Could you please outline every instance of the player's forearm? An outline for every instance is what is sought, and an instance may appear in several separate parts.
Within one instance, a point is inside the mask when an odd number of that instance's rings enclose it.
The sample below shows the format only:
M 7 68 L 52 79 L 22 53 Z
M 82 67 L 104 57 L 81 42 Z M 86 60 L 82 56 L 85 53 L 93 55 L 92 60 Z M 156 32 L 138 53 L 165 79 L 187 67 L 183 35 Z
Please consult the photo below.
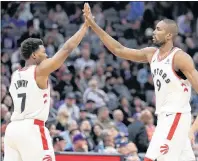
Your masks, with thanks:
M 197 115 L 196 119 L 193 124 L 191 128 L 191 130 L 193 133 L 198 132 L 198 117 Z
M 111 52 L 117 56 L 121 56 L 121 52 L 120 51 L 125 47 L 119 43 L 119 42 L 114 39 L 109 35 L 102 29 L 93 21 L 91 21 L 90 24 L 91 27 L 97 35 L 98 35 L 100 39 L 104 44 Z
M 51 73 L 59 68 L 64 62 L 73 49 L 77 47 L 84 36 L 87 30 L 87 26 L 84 24 L 80 30 L 68 40 L 67 41 L 59 51 L 51 58 L 47 59 L 40 64 L 38 70 L 38 75 L 44 76 L 44 75 L 48 76 Z
M 82 29 L 77 30 L 79 31 L 77 32 L 68 40 L 67 40 L 63 46 L 57 53 L 54 57 L 56 60 L 56 61 L 60 63 L 60 64 L 63 63 L 68 56 L 72 51 L 74 49 L 78 46 L 85 34 L 86 34 L 87 28 L 86 24 L 82 24 L 84 25 L 80 28 Z

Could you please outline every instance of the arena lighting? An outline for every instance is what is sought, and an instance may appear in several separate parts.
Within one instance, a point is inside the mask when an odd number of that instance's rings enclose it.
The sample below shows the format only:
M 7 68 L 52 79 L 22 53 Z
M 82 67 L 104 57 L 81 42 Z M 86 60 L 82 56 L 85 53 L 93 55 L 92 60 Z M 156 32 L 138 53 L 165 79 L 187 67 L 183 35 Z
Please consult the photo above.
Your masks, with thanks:
M 122 155 L 120 155 L 116 154 L 117 155 L 109 154 L 94 153 L 88 152 L 90 153 L 84 153 L 68 152 L 57 152 L 56 155 L 56 161 L 124 161 L 124 156 Z

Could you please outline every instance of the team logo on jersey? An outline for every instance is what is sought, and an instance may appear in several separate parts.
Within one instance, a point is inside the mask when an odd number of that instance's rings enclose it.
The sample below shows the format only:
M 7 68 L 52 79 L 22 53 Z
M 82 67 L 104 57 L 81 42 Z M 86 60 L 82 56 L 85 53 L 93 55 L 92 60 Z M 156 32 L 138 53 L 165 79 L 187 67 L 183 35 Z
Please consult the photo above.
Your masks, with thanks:
M 166 144 L 162 145 L 164 146 L 160 146 L 160 153 L 164 154 L 163 155 L 167 154 L 169 150 L 169 146 Z
M 44 156 L 43 161 L 52 161 L 52 157 L 49 155 L 45 155 L 45 158 Z
M 156 76 L 160 76 L 167 84 L 170 83 L 170 78 L 169 80 L 168 76 L 163 69 L 157 68 L 153 70 L 152 73 L 153 78 Z
M 170 64 L 170 59 L 167 59 L 165 63 L 166 64 Z
M 182 83 L 181 86 L 184 87 L 184 92 L 188 92 L 188 88 L 186 88 L 186 84 Z

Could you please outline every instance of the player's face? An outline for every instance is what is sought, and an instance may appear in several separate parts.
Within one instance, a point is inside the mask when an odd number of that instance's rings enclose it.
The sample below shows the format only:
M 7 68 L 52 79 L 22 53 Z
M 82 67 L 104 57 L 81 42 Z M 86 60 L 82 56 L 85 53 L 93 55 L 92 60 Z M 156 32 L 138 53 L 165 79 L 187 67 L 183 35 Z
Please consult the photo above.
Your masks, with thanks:
M 40 45 L 38 49 L 33 53 L 33 57 L 38 65 L 39 64 L 44 60 L 47 59 L 47 55 L 45 49 L 43 45 Z
M 158 46 L 159 46 L 159 47 L 163 45 L 167 42 L 166 37 L 167 36 L 166 29 L 167 25 L 162 21 L 160 21 L 156 26 L 156 27 L 153 33 L 153 43 Z

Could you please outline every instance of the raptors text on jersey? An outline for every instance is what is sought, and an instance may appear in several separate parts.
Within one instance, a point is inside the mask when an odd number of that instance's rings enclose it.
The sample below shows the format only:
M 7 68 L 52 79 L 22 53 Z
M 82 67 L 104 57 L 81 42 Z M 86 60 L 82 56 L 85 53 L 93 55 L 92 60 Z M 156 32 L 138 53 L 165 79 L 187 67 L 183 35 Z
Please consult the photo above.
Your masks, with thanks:
M 177 51 L 182 50 L 180 49 L 175 47 L 169 54 L 169 55 L 162 60 L 158 59 L 159 50 L 156 51 L 153 56 L 151 62 L 151 73 L 153 78 L 155 90 L 156 100 L 156 114 L 158 114 L 164 112 L 176 113 L 179 112 L 183 113 L 184 112 L 190 112 L 191 108 L 189 103 L 191 95 L 191 86 L 188 80 L 185 80 L 178 77 L 175 72 L 173 68 L 174 64 L 174 56 Z

